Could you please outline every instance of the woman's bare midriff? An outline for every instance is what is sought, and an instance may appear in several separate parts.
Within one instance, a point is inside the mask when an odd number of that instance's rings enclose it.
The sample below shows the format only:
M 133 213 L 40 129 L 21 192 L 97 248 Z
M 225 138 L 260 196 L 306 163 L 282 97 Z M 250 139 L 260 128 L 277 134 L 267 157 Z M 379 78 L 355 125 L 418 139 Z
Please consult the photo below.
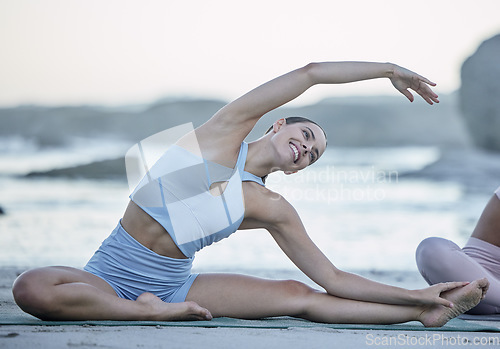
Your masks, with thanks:
M 144 246 L 149 249 L 160 255 L 172 258 L 183 259 L 187 258 L 179 249 L 167 231 L 155 220 L 138 206 L 134 202 L 130 201 L 128 206 L 121 221 L 123 227 L 127 233 Z

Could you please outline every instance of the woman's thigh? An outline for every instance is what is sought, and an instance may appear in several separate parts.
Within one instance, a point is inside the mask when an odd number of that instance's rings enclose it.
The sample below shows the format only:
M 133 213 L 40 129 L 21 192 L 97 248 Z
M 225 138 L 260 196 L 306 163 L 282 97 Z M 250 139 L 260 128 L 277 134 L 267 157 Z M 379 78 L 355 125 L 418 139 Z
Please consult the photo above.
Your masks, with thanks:
M 485 277 L 489 280 L 495 280 L 494 276 L 489 272 L 476 260 L 464 252 L 460 247 L 450 240 L 436 237 L 431 237 L 422 241 L 418 247 L 416 253 L 416 258 L 417 266 L 421 274 L 427 282 L 431 285 L 443 282 L 462 281 L 470 281 Z
M 114 289 L 104 280 L 97 276 L 83 270 L 71 267 L 59 266 L 53 266 L 49 267 L 45 267 L 29 270 L 21 274 L 14 283 L 13 290 L 26 288 L 41 292 L 45 291 L 50 292 L 50 287 L 63 284 L 78 283 L 82 283 L 90 285 L 106 293 L 116 296 Z
M 226 274 L 200 274 L 196 279 L 186 297 L 186 301 L 194 301 L 211 312 L 214 317 L 230 317 L 252 319 L 274 316 L 300 316 L 305 310 L 310 295 L 319 292 L 306 285 L 297 281 L 290 280 L 282 281 L 263 279 L 244 275 Z

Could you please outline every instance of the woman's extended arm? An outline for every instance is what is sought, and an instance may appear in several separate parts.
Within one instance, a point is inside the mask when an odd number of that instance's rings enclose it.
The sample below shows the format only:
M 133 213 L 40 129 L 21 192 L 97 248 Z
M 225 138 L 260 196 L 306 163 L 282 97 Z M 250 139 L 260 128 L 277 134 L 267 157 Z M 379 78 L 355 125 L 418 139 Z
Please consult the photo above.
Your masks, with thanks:
M 225 116 L 236 119 L 237 122 L 251 121 L 255 122 L 262 116 L 268 112 L 294 99 L 299 96 L 312 86 L 318 84 L 339 84 L 378 78 L 389 78 L 395 88 L 406 96 L 412 102 L 414 97 L 407 89 L 412 89 L 430 104 L 438 101 L 437 96 L 427 85 L 436 86 L 431 81 L 411 71 L 391 63 L 355 62 L 323 62 L 321 63 L 311 63 L 303 67 L 276 78 L 256 88 L 222 108 L 218 116 Z
M 324 62 L 322 63 L 311 63 L 305 66 L 278 77 L 254 89 L 220 109 L 209 121 L 197 129 L 197 136 L 199 140 L 206 140 L 205 147 L 210 143 L 216 149 L 224 146 L 227 150 L 228 145 L 233 146 L 232 151 L 237 152 L 241 143 L 254 127 L 258 120 L 266 113 L 294 99 L 316 84 L 338 84 L 385 77 L 390 79 L 394 87 L 413 102 L 413 96 L 409 90 L 413 90 L 429 103 L 438 102 L 437 95 L 430 89 L 429 85 L 434 86 L 435 84 L 423 77 L 411 71 L 391 63 L 353 62 Z
M 447 306 L 452 306 L 449 301 L 439 296 L 442 292 L 468 284 L 463 282 L 452 282 L 445 284 L 439 284 L 420 290 L 410 290 L 383 284 L 337 269 L 312 241 L 307 234 L 296 212 L 290 204 L 280 196 L 278 200 L 273 200 L 272 205 L 266 205 L 265 201 L 258 204 L 263 208 L 262 213 L 270 223 L 267 228 L 280 247 L 296 266 L 315 282 L 322 287 L 330 294 L 338 297 L 371 302 L 391 304 L 439 304 Z
M 413 90 L 417 93 L 428 103 L 432 105 L 434 102 L 439 103 L 438 96 L 428 87 L 437 85 L 426 78 L 407 69 L 394 64 L 388 63 L 347 62 L 338 62 L 336 63 L 321 63 L 314 65 L 311 71 L 312 79 L 316 84 L 341 83 L 345 83 L 371 79 L 385 77 L 390 79 L 394 87 L 412 102 L 414 99 L 409 89 Z

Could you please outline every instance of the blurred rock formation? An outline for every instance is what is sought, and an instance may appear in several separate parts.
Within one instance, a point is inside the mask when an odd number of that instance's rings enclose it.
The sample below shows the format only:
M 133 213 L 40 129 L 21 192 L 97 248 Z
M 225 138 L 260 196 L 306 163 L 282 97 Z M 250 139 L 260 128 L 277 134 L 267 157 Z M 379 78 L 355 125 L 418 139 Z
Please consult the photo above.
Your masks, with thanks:
M 483 42 L 479 47 L 476 52 L 465 61 L 462 66 L 461 73 L 460 104 L 462 113 L 474 143 L 479 147 L 490 150 L 500 151 L 500 34 Z

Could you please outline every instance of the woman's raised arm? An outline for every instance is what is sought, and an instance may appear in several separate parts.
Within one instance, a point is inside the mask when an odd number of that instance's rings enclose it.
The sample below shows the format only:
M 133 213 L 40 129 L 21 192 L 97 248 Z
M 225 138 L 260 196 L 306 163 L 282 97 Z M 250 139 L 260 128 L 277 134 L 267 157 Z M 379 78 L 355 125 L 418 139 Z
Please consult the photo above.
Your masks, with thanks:
M 390 79 L 394 87 L 413 102 L 413 96 L 407 89 L 412 89 L 430 104 L 438 101 L 437 96 L 428 85 L 435 86 L 433 82 L 411 71 L 391 63 L 355 62 L 325 62 L 321 63 L 312 63 L 276 78 L 256 88 L 222 108 L 213 118 L 237 124 L 241 127 L 243 123 L 248 123 L 252 128 L 261 116 L 272 110 L 294 99 L 299 96 L 312 86 L 318 84 L 338 84 L 385 77 Z

